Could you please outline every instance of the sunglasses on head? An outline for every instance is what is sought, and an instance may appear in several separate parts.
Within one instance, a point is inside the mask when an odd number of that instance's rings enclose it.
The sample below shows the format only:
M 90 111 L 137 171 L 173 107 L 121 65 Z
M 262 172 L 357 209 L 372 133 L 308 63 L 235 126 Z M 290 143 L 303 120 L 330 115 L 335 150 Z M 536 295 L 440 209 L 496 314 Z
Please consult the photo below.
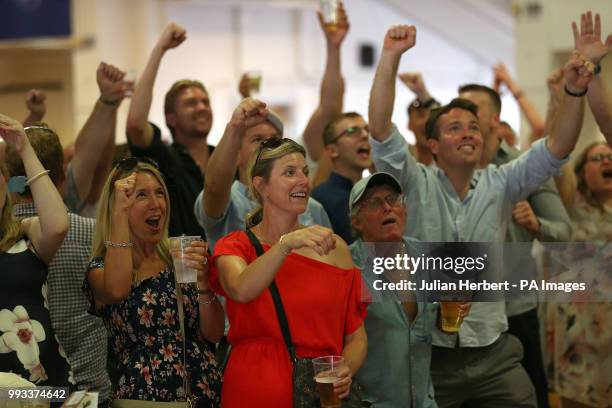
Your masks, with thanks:
M 112 181 L 113 182 L 119 179 L 121 173 L 130 172 L 137 168 L 138 164 L 141 163 L 149 164 L 156 169 L 159 170 L 159 166 L 156 161 L 147 157 L 129 157 L 125 158 L 118 162 L 114 169 L 115 169 L 115 174 Z
M 274 149 L 278 147 L 287 142 L 291 141 L 291 139 L 285 138 L 281 138 L 273 137 L 266 140 L 261 143 L 259 149 L 256 159 L 255 164 L 259 161 L 261 156 L 264 149 Z
M 121 160 L 115 167 L 120 170 L 125 171 L 130 171 L 136 168 L 139 163 L 145 163 L 150 165 L 159 170 L 159 166 L 156 161 L 147 157 L 129 157 Z

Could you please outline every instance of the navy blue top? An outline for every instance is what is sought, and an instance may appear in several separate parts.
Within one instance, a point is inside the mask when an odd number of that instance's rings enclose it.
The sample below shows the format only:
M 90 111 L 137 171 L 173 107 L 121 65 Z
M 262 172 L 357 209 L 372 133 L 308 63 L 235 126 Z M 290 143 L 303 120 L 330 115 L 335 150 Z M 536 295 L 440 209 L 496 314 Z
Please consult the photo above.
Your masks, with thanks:
M 332 226 L 333 231 L 345 240 L 349 244 L 353 242 L 355 238 L 353 236 L 351 230 L 349 203 L 349 198 L 351 190 L 353 186 L 353 181 L 332 171 L 328 180 L 315 188 L 312 193 L 312 197 L 321 203 L 329 216 Z

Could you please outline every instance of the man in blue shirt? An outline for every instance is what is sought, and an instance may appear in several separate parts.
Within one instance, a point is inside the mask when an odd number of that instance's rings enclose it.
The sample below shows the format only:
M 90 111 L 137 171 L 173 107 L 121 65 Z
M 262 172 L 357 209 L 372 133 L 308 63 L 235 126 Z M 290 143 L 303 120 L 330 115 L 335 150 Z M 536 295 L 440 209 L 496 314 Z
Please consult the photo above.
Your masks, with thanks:
M 325 150 L 332 163 L 332 172 L 328 180 L 316 187 L 311 195 L 322 204 L 328 215 L 332 215 L 331 219 L 332 229 L 348 243 L 353 242 L 349 217 L 349 195 L 354 183 L 362 178 L 363 171 L 371 166 L 370 145 L 368 139 L 369 128 L 365 120 L 361 115 L 354 112 L 348 112 L 341 115 L 328 124 L 323 135 Z
M 368 334 L 368 349 L 366 361 L 355 376 L 365 391 L 363 399 L 371 403 L 374 408 L 412 407 L 417 408 L 432 408 L 437 407 L 433 397 L 433 387 L 430 374 L 431 340 L 438 309 L 436 304 L 424 302 L 425 294 L 417 291 L 399 293 L 375 290 L 374 281 L 380 279 L 391 282 L 406 278 L 404 270 L 387 271 L 379 275 L 372 273 L 372 262 L 377 244 L 388 250 L 387 254 L 409 253 L 414 240 L 403 235 L 407 213 L 403 203 L 402 190 L 397 180 L 388 173 L 376 173 L 355 183 L 350 193 L 351 222 L 358 237 L 350 247 L 354 262 L 361 269 L 363 278 L 372 297 L 365 323 Z
M 579 134 L 584 102 L 578 95 L 586 88 L 591 78 L 583 57 L 573 54 L 565 69 L 567 92 L 551 136 L 534 144 L 524 155 L 500 167 L 490 166 L 483 170 L 477 170 L 483 151 L 483 143 L 476 106 L 469 101 L 458 99 L 432 112 L 426 126 L 428 142 L 437 164 L 434 168 L 424 167 L 408 154 L 405 141 L 391 121 L 394 100 L 395 80 L 401 55 L 416 44 L 416 27 L 402 25 L 390 27 L 385 37 L 383 49 L 372 89 L 369 108 L 372 152 L 377 169 L 391 173 L 399 179 L 410 214 L 406 232 L 418 239 L 429 242 L 458 241 L 503 242 L 512 208 L 558 171 L 575 145 Z M 536 407 L 534 388 L 520 364 L 522 353 L 520 343 L 512 336 L 505 334 L 508 326 L 503 302 L 475 303 L 457 334 L 450 335 L 435 331 L 433 342 L 440 351 L 433 356 L 432 366 L 448 363 L 447 375 L 436 386 L 438 404 L 443 407 L 458 407 L 465 402 L 481 406 Z M 446 391 L 441 395 L 437 386 Z

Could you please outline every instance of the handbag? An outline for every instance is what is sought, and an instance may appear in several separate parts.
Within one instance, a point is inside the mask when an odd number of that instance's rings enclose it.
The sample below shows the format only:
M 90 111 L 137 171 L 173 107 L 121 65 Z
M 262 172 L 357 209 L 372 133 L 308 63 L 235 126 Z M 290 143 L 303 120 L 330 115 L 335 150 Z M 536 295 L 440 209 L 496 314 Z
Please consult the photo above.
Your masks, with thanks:
M 274 280 L 269 286 L 277 316 L 285 344 L 287 348 L 292 365 L 293 371 L 292 379 L 293 389 L 293 408 L 320 408 L 320 401 L 315 381 L 314 368 L 312 362 L 312 358 L 301 358 L 297 357 L 291 336 L 288 322 L 285 311 L 279 291 Z M 361 394 L 361 388 L 353 379 L 349 396 L 342 400 L 342 407 L 357 408 L 362 407 Z M 247 229 L 247 234 L 256 251 L 257 255 L 260 256 L 264 253 L 263 248 L 257 238 L 251 230 Z
M 197 398 L 191 394 L 191 389 L 189 372 L 187 371 L 186 356 L 186 340 L 184 322 L 183 293 L 180 285 L 176 279 L 176 274 L 175 276 L 175 281 L 180 331 L 183 341 L 183 365 L 185 368 L 186 374 L 183 381 L 185 392 L 187 397 L 187 401 L 178 401 L 168 402 L 141 400 L 129 399 L 114 399 L 111 403 L 112 408 L 195 408 L 197 405 Z

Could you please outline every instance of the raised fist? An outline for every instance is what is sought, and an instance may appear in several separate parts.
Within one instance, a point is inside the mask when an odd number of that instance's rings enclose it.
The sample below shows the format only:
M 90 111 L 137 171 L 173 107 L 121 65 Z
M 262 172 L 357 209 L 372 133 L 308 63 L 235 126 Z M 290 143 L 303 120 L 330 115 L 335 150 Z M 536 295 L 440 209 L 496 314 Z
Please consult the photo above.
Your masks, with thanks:
M 46 98 L 46 94 L 42 91 L 36 89 L 32 89 L 26 94 L 26 98 L 25 100 L 26 106 L 30 113 L 34 115 L 40 120 L 43 118 L 46 112 L 46 106 L 45 102 Z
M 174 23 L 169 23 L 164 30 L 158 42 L 158 46 L 164 51 L 178 47 L 186 38 L 186 30 L 182 27 Z
M 389 28 L 384 39 L 383 49 L 399 55 L 403 54 L 406 51 L 414 46 L 416 42 L 416 27 L 412 25 L 396 25 Z
M 97 83 L 100 90 L 100 95 L 103 100 L 109 103 L 119 103 L 124 97 L 126 92 L 132 86 L 124 81 L 125 73 L 112 65 L 101 62 L 98 67 L 96 74 Z

